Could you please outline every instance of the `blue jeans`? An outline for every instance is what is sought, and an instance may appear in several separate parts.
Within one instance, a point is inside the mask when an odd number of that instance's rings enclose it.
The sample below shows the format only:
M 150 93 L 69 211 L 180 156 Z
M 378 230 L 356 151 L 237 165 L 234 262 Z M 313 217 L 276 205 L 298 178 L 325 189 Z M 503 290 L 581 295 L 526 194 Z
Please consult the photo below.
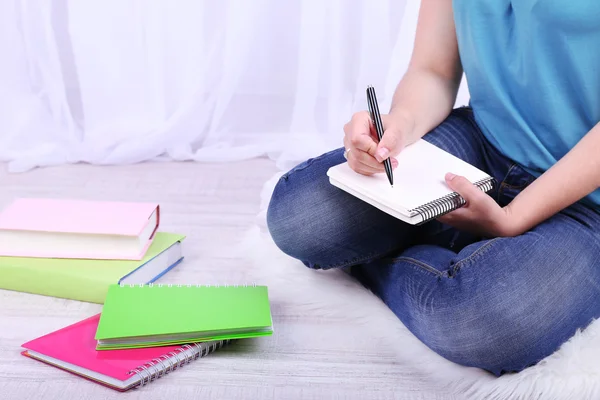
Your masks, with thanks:
M 476 237 L 434 221 L 418 226 L 408 225 L 331 185 L 325 173 L 329 168 L 345 161 L 341 148 L 302 163 L 281 177 L 274 190 L 267 214 L 268 226 L 273 240 L 282 251 L 314 269 L 344 268 L 383 301 L 412 333 L 431 349 L 447 359 L 462 365 L 482 368 L 496 375 L 522 370 L 554 352 L 580 328 L 584 328 L 600 314 L 600 212 L 580 203 L 576 203 L 522 235 L 509 238 L 488 238 Z M 498 180 L 498 186 L 490 195 L 503 207 L 536 178 L 495 150 L 485 139 L 474 120 L 471 108 L 461 108 L 456 110 L 424 139 L 487 172 Z

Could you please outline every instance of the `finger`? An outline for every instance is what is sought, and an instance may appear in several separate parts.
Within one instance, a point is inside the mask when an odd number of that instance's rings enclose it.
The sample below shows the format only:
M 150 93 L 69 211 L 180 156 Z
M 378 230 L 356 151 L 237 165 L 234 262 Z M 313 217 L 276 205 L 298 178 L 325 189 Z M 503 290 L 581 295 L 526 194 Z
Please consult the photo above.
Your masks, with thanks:
M 366 134 L 371 135 L 372 124 L 370 114 L 368 111 L 364 110 L 354 114 L 350 122 L 350 126 L 353 133 L 362 134 Z
M 348 156 L 350 159 L 350 154 L 359 162 L 365 165 L 378 171 L 379 172 L 383 172 L 385 169 L 383 163 L 379 163 L 373 156 L 366 152 L 359 149 L 348 144 L 349 140 L 345 138 L 344 143 L 345 148 L 350 150 Z M 397 167 L 398 163 L 397 159 L 393 158 L 390 158 L 393 170 Z
M 379 135 L 375 126 L 372 119 L 369 113 L 369 118 L 370 134 L 374 141 L 378 144 L 380 143 Z M 390 120 L 388 115 L 384 114 L 380 115 L 384 131 L 384 136 L 385 134 L 386 129 L 388 129 L 389 122 Z
M 413 127 L 409 119 L 400 117 L 398 116 L 382 115 L 382 121 L 385 129 L 382 140 L 378 141 L 378 145 L 375 157 L 379 162 L 391 156 L 396 156 L 401 152 L 403 148 L 410 144 L 412 141 L 409 134 L 412 131 Z
M 356 172 L 360 174 L 369 176 L 377 174 L 381 172 L 381 171 L 376 170 L 359 162 L 358 161 L 349 159 L 348 163 L 352 169 Z
M 446 182 L 450 189 L 456 192 L 465 199 L 467 207 L 470 204 L 476 203 L 481 200 L 482 200 L 482 196 L 486 196 L 483 192 L 464 177 L 460 176 L 451 173 L 447 173 L 445 177 Z
M 347 154 L 347 159 L 348 163 L 352 169 L 356 171 L 367 175 L 371 175 L 384 172 L 385 168 L 383 164 L 379 163 L 373 158 L 368 154 L 357 149 L 351 149 Z M 391 158 L 392 169 L 394 169 L 398 166 L 398 162 L 395 158 Z
M 353 170 L 357 172 L 361 173 L 365 175 L 372 175 L 382 173 L 386 170 L 382 163 L 380 168 L 374 168 L 359 161 L 349 155 L 348 158 L 348 163 Z M 398 165 L 396 160 L 392 158 L 392 169 L 395 169 Z
M 450 225 L 452 225 L 453 217 L 448 214 L 435 218 L 443 224 Z
M 365 111 L 361 111 L 354 114 L 349 122 L 344 125 L 344 131 L 347 136 L 363 135 L 367 135 L 371 136 L 373 131 L 373 127 L 371 121 L 369 113 Z M 374 140 L 377 136 L 375 133 Z
M 383 138 L 381 144 L 375 127 L 371 120 L 370 113 L 366 111 L 362 111 L 354 114 L 350 122 L 344 126 L 345 137 L 349 138 L 353 146 L 362 150 L 368 153 L 375 158 L 378 162 L 382 162 L 390 156 L 396 156 L 400 151 L 402 146 L 399 144 L 401 136 L 392 125 L 393 121 L 391 117 L 385 114 L 381 116 L 382 123 L 384 128 Z M 378 149 L 380 154 L 375 154 Z
M 364 175 L 373 175 L 381 172 L 381 170 L 372 167 L 361 162 L 353 154 L 352 150 L 348 155 L 348 164 L 354 171 Z
M 354 153 L 353 156 L 357 161 L 367 166 L 380 172 L 384 172 L 384 164 L 380 163 L 372 156 L 366 152 L 362 151 L 358 149 L 353 150 L 355 151 L 351 151 L 351 153 Z
M 355 146 L 349 138 L 345 137 L 344 140 L 344 146 L 348 152 L 348 158 L 352 157 L 361 162 L 373 168 L 378 169 L 379 165 L 375 158 L 368 153 Z
M 384 130 L 384 138 L 385 136 L 385 132 L 393 130 L 394 129 L 391 129 L 393 122 L 392 118 L 387 114 L 382 114 L 380 115 Z M 371 119 L 370 114 L 369 115 L 369 120 L 370 134 L 374 141 L 378 144 L 380 142 L 378 133 L 377 132 L 376 128 Z
M 472 216 L 473 212 L 467 208 L 463 207 L 460 207 L 450 212 L 439 217 L 438 218 L 438 219 L 450 222 L 451 221 L 463 220 L 468 219 Z
M 365 111 L 362 111 L 354 114 L 350 122 L 349 122 L 344 126 L 345 138 L 348 138 L 351 142 L 352 146 L 367 152 L 373 155 L 377 146 L 377 134 L 373 131 L 369 113 Z
M 377 147 L 375 154 L 375 158 L 380 162 L 382 162 L 389 157 L 393 155 L 397 155 L 401 150 L 401 146 L 399 146 L 399 139 L 401 136 L 393 124 L 393 121 L 389 115 L 381 115 L 381 118 L 384 129 L 382 140 L 379 140 L 374 125 L 372 131 L 376 137 Z
M 370 174 L 379 173 L 383 172 L 385 168 L 383 164 L 379 163 L 371 156 L 369 154 L 358 149 L 351 149 L 347 154 L 348 159 L 350 166 Z M 395 159 L 391 162 L 394 169 L 397 165 L 397 161 Z
M 349 138 L 349 143 L 351 148 L 355 148 L 368 154 L 376 161 L 374 155 L 375 157 L 375 152 L 377 148 L 377 144 L 370 135 L 362 134 L 357 134 L 359 135 L 354 135 Z
M 381 141 L 378 143 L 377 148 L 375 153 L 375 157 L 378 161 L 382 162 L 391 156 L 395 156 L 399 154 L 404 146 L 401 135 L 400 133 L 394 130 L 386 130 Z
M 460 208 L 442 216 L 436 218 L 440 223 L 448 225 L 453 227 L 457 229 L 465 229 L 472 225 L 473 217 L 473 210 L 466 208 Z

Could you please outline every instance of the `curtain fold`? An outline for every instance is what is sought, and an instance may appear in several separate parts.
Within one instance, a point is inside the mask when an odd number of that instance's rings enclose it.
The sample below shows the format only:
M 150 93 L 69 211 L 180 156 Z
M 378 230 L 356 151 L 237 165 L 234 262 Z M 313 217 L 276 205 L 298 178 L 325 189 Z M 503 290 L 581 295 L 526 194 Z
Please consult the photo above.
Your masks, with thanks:
M 107 0 L 34 2 L 30 0 L 7 0 L 0 2 L 0 90 L 0 161 L 8 161 L 10 172 L 26 171 L 36 167 L 84 162 L 102 165 L 135 163 L 153 159 L 220 163 L 269 155 L 281 169 L 342 143 L 342 128 L 353 112 L 366 108 L 364 92 L 368 83 L 376 87 L 382 110 L 386 110 L 411 53 L 419 2 L 402 0 L 221 0 L 177 0 Z M 469 95 L 463 92 L 461 102 Z

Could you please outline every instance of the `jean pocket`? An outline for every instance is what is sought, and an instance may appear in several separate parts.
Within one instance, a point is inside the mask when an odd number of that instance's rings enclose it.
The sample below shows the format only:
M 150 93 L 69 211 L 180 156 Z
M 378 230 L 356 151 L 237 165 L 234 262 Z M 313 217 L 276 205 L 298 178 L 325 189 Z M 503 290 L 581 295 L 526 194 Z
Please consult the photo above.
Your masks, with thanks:
M 519 165 L 514 162 L 509 169 L 501 185 L 508 188 L 523 190 L 532 183 L 536 178 Z

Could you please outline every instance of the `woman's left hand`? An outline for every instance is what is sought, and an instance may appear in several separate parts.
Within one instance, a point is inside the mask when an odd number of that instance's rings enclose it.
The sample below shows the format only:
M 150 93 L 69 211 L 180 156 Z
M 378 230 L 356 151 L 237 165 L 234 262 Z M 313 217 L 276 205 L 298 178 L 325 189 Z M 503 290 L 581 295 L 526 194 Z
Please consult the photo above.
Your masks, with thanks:
M 519 228 L 517 222 L 510 212 L 510 208 L 498 205 L 492 198 L 463 177 L 449 173 L 445 177 L 447 185 L 454 191 L 461 195 L 466 201 L 465 205 L 458 209 L 438 218 L 440 222 L 450 225 L 460 230 L 487 237 L 516 236 L 522 233 Z

